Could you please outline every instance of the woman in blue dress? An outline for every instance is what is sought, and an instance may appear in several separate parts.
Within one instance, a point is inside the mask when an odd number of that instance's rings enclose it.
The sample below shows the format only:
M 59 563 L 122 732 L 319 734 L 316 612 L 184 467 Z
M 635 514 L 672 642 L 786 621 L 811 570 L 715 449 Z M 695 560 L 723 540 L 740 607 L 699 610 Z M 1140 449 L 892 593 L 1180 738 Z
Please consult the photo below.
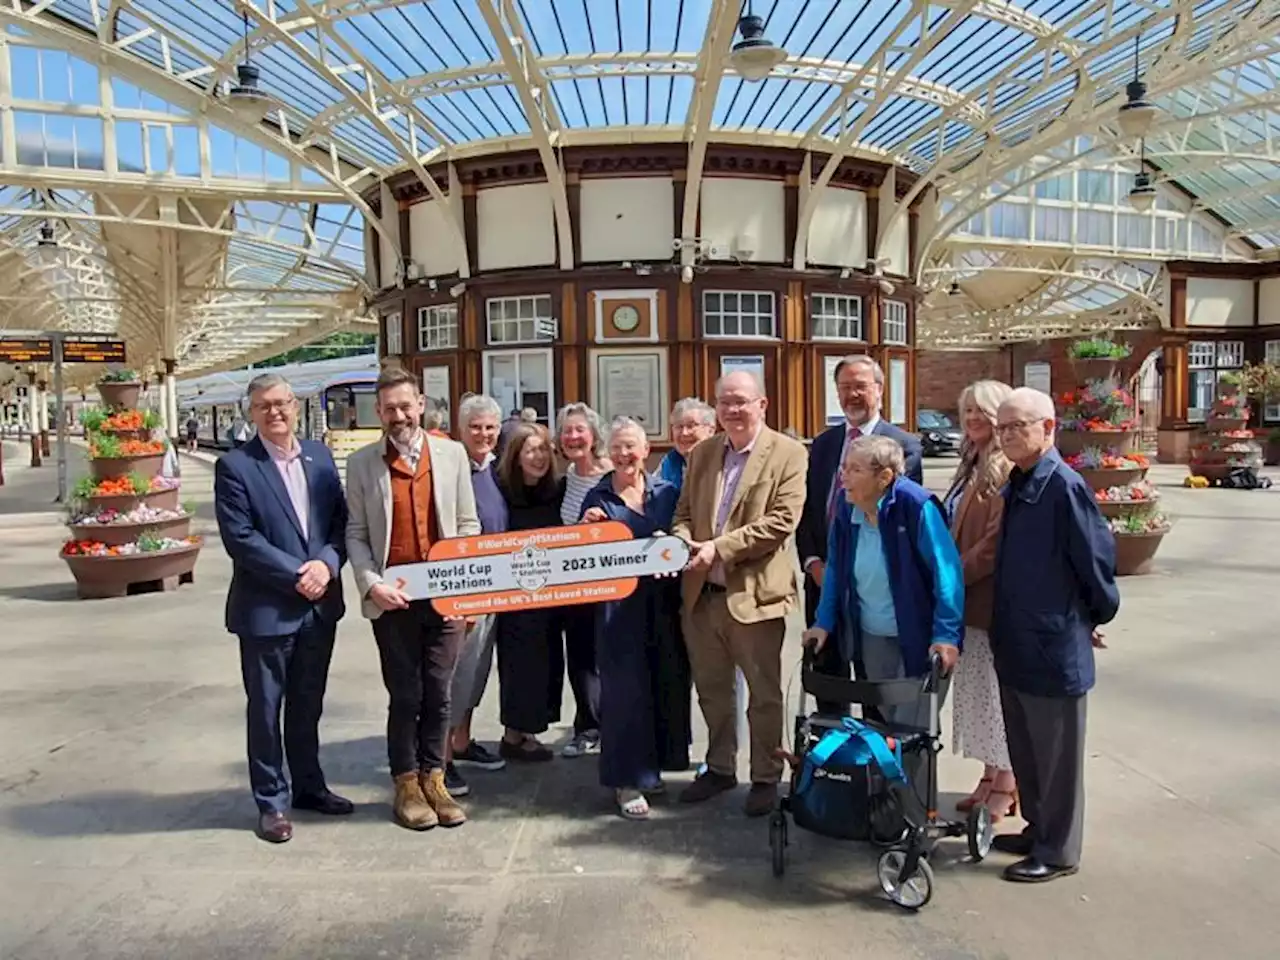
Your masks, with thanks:
M 691 715 L 691 676 L 680 627 L 680 591 L 678 578 L 644 577 L 630 597 L 596 606 L 597 661 L 601 682 L 600 713 L 601 748 L 599 766 L 601 785 L 613 789 L 621 816 L 642 820 L 650 814 L 646 795 L 663 792 L 661 771 L 688 769 Z M 644 428 L 631 418 L 617 418 L 610 427 L 609 452 L 614 467 L 583 499 L 583 522 L 614 520 L 627 524 L 636 539 L 654 536 L 670 528 L 678 496 L 677 487 L 663 480 L 649 477 L 644 470 L 649 447 Z

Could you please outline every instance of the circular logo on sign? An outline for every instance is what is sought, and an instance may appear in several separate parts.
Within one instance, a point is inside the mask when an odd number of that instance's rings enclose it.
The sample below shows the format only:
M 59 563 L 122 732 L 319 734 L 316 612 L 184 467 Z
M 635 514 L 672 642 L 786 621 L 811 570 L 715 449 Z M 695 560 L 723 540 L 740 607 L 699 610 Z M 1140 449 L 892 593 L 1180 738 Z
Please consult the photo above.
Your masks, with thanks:
M 546 584 L 552 571 L 552 563 L 545 550 L 530 543 L 511 556 L 511 568 L 514 580 L 520 588 L 531 593 L 536 591 Z

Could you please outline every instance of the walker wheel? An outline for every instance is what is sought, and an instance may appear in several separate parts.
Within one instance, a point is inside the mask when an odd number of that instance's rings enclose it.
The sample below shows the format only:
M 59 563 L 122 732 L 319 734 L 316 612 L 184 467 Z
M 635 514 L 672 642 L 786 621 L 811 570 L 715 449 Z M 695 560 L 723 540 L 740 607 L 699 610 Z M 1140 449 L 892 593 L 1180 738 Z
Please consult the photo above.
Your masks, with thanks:
M 772 859 L 772 872 L 775 877 L 782 877 L 786 871 L 786 849 L 788 842 L 788 826 L 785 814 L 780 811 L 776 811 L 770 816 L 769 825 L 769 834 Z
M 989 808 L 982 804 L 977 804 L 970 809 L 967 817 L 966 826 L 969 853 L 973 862 L 981 862 L 990 852 L 994 837 L 994 826 Z
M 933 871 L 925 857 L 918 858 L 915 871 L 904 880 L 900 878 L 907 859 L 907 852 L 899 848 L 885 851 L 880 857 L 877 866 L 877 877 L 883 891 L 893 903 L 905 909 L 916 911 L 930 902 L 933 890 Z

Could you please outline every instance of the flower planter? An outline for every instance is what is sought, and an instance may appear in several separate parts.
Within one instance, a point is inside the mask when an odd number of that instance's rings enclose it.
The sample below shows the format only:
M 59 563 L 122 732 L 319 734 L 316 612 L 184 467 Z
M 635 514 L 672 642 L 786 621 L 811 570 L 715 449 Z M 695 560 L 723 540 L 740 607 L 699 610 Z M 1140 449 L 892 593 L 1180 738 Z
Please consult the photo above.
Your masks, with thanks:
M 119 524 L 68 524 L 73 537 L 78 540 L 93 540 L 109 545 L 119 545 L 133 542 L 144 533 L 152 533 L 159 537 L 185 538 L 189 533 L 191 516 L 184 516 L 167 520 L 154 521 L 149 523 Z
M 135 473 L 149 479 L 158 475 L 163 467 L 165 457 L 164 453 L 110 458 L 92 458 L 90 462 L 93 478 L 100 481 L 128 475 Z
M 1138 430 L 1058 430 L 1055 436 L 1055 444 L 1061 455 L 1068 456 L 1079 453 L 1090 447 L 1097 447 L 1120 455 L 1135 451 L 1138 443 Z
M 1077 380 L 1081 382 L 1112 379 L 1116 376 L 1116 371 L 1120 360 L 1113 358 L 1072 358 L 1071 364 Z
M 76 580 L 78 595 L 86 600 L 127 596 L 131 592 L 139 592 L 176 589 L 180 582 L 190 582 L 201 545 L 197 543 L 178 548 L 150 553 L 99 557 L 62 555 Z
M 134 440 L 145 441 L 151 440 L 153 431 L 145 428 L 135 429 L 114 429 L 103 427 L 97 432 L 114 437 L 122 441 Z
M 1125 486 L 1142 479 L 1147 472 L 1146 468 L 1136 467 L 1121 469 L 1077 469 L 1080 476 L 1095 490 L 1109 488 L 1115 486 Z
M 172 489 L 156 491 L 140 495 L 118 495 L 86 498 L 84 502 L 88 508 L 94 512 L 107 509 L 113 509 L 126 513 L 141 505 L 147 505 L 163 509 L 176 510 L 179 506 L 179 491 L 176 487 Z
M 1247 417 L 1220 416 L 1215 414 L 1207 419 L 1205 427 L 1209 431 L 1231 431 L 1247 429 L 1248 421 Z
M 109 383 L 99 382 L 96 386 L 104 405 L 113 408 L 133 409 L 137 407 L 143 385 L 139 382 L 115 382 Z
M 1115 533 L 1116 555 L 1116 573 L 1120 576 L 1140 575 L 1150 573 L 1153 565 L 1153 561 L 1161 542 L 1168 530 L 1139 534 Z
M 1146 499 L 1096 501 L 1100 511 L 1107 518 L 1119 517 L 1148 512 L 1157 508 L 1159 503 L 1156 498 Z

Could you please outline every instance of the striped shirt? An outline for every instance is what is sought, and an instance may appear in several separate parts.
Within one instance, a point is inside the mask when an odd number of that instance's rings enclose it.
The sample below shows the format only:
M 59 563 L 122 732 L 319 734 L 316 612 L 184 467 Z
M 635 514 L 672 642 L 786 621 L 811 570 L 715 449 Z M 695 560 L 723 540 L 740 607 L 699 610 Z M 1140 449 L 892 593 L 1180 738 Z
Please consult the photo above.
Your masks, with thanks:
M 588 491 L 594 488 L 600 481 L 602 475 L 582 477 L 577 474 L 572 464 L 566 474 L 566 488 L 561 507 L 561 522 L 567 525 L 577 524 L 580 520 L 582 513 L 582 504 Z

